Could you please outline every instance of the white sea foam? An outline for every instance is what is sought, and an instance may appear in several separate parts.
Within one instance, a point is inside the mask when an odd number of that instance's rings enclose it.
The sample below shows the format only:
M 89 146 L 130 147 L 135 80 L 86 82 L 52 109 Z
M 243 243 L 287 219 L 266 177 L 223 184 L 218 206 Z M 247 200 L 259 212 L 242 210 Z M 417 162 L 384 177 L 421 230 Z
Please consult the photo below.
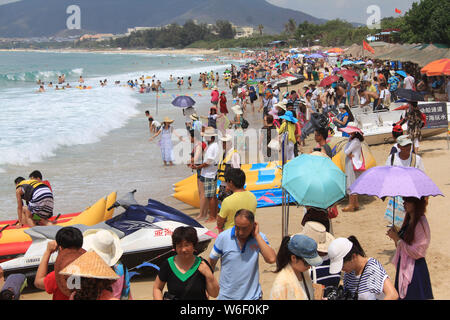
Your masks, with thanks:
M 95 88 L 91 90 L 68 89 L 57 91 L 52 90 L 45 93 L 21 93 L 16 90 L 9 90 L 0 97 L 0 104 L 4 109 L 0 122 L 0 166 L 7 164 L 18 165 L 27 165 L 31 163 L 38 162 L 55 155 L 55 151 L 62 146 L 94 143 L 98 141 L 112 130 L 124 126 L 129 118 L 139 113 L 136 107 L 139 102 L 134 96 L 134 92 L 126 88 L 114 87 L 109 88 Z

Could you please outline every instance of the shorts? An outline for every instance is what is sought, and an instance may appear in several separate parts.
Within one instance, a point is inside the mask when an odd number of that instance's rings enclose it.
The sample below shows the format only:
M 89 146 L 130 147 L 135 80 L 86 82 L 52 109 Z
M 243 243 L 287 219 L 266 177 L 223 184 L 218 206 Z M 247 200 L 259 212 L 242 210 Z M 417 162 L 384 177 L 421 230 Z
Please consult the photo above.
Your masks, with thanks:
M 202 177 L 204 180 L 204 186 L 205 198 L 212 198 L 216 196 L 217 186 L 217 180 L 214 178 L 208 178 Z
M 29 209 L 31 213 L 32 219 L 36 221 L 40 221 L 42 219 L 48 219 L 52 217 L 53 215 L 53 209 L 54 203 L 53 198 L 45 198 L 38 202 L 30 202 L 28 206 L 28 210 Z
M 218 105 L 219 101 L 218 100 L 216 101 L 212 101 L 210 102 L 216 106 Z

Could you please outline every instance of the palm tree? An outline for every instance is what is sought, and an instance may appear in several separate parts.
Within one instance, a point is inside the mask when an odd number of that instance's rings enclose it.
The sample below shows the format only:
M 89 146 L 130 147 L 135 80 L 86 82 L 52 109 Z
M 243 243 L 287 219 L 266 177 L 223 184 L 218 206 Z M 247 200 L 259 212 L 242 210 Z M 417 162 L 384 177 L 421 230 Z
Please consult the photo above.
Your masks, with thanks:
M 264 28 L 265 27 L 261 24 L 258 25 L 258 29 L 259 31 L 261 37 L 262 35 L 262 31 Z

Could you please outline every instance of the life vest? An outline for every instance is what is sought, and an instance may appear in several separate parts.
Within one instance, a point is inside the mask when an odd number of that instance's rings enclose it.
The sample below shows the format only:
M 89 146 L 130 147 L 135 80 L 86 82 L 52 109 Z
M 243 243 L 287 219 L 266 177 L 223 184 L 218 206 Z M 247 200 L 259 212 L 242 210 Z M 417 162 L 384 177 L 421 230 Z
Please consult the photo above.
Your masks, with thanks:
M 16 187 L 16 189 L 22 186 L 24 193 L 22 196 L 22 199 L 28 202 L 31 201 L 33 195 L 36 189 L 43 187 L 47 187 L 48 189 L 48 186 L 42 182 L 40 182 L 36 180 L 22 180 Z
M 218 167 L 217 176 L 220 181 L 225 182 L 225 171 L 231 168 L 231 164 L 228 163 L 231 159 L 234 154 L 238 152 L 234 149 L 233 148 L 232 152 L 228 152 L 228 153 L 224 159 L 219 163 Z

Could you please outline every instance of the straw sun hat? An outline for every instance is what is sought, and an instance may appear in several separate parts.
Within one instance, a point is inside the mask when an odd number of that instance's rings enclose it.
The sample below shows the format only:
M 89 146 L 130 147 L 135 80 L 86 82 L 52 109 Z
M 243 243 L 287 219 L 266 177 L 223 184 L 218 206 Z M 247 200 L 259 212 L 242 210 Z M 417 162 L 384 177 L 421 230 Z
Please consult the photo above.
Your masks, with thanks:
M 110 266 L 108 266 L 105 262 L 96 252 L 92 250 L 85 253 L 78 258 L 66 267 L 60 272 L 63 275 L 73 276 L 77 276 L 87 278 L 106 279 L 115 280 L 119 279 L 119 277 Z
M 174 120 L 169 118 L 169 117 L 166 116 L 163 121 L 165 123 L 170 123 L 174 122 Z

